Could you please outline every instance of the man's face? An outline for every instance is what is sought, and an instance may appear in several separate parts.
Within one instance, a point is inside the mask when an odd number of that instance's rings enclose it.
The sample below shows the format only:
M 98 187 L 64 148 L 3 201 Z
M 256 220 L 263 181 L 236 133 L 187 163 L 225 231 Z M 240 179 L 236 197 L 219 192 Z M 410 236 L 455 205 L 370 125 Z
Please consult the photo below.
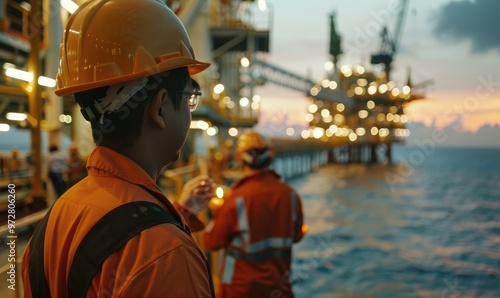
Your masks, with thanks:
M 180 151 L 187 137 L 191 121 L 191 113 L 189 101 L 192 92 L 196 91 L 198 84 L 190 79 L 189 82 L 182 92 L 180 92 L 181 99 L 179 107 L 179 110 L 176 110 L 170 98 L 166 101 L 165 106 L 166 111 L 164 120 L 166 125 L 166 136 L 165 136 L 168 149 L 168 156 L 175 156 L 175 159 L 168 162 L 173 162 L 179 157 Z

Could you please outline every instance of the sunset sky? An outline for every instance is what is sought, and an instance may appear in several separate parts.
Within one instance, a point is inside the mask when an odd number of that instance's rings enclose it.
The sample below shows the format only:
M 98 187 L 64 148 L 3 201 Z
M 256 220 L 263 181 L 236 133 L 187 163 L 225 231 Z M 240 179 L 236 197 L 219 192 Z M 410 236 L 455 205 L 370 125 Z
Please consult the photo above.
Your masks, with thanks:
M 500 30 L 500 0 L 408 0 L 409 4 L 397 53 L 393 65 L 392 77 L 400 88 L 406 84 L 409 68 L 414 85 L 427 80 L 434 81 L 428 88 L 425 99 L 416 101 L 409 105 L 409 127 L 412 131 L 411 138 L 428 135 L 424 130 L 442 129 L 459 145 L 477 143 L 500 148 Z M 330 60 L 328 49 L 330 32 L 329 15 L 335 13 L 336 30 L 341 35 L 343 53 L 338 64 L 362 65 L 366 68 L 373 70 L 370 60 L 371 55 L 378 52 L 380 47 L 380 31 L 386 24 L 390 34 L 394 33 L 397 17 L 394 7 L 400 0 L 266 0 L 268 12 L 271 11 L 270 51 L 265 58 L 268 63 L 319 82 L 326 77 L 325 63 Z M 269 83 L 254 90 L 262 97 L 261 116 L 258 127 L 283 134 L 286 128 L 292 126 L 303 128 L 308 126 L 304 118 L 310 103 L 304 94 Z
M 428 89 L 426 99 L 410 104 L 410 121 L 422 123 L 429 127 L 442 128 L 453 123 L 455 130 L 473 134 L 485 125 L 500 125 L 500 35 L 499 0 L 458 1 L 444 0 L 422 1 L 410 0 L 398 51 L 394 62 L 392 75 L 399 87 L 405 85 L 410 66 L 413 84 L 432 79 L 434 83 Z M 329 60 L 328 50 L 329 34 L 329 15 L 335 10 L 337 31 L 342 37 L 344 55 L 340 57 L 340 64 L 360 64 L 368 68 L 373 67 L 369 63 L 371 54 L 377 52 L 380 46 L 379 30 L 372 30 L 388 24 L 389 34 L 394 32 L 397 16 L 389 6 L 397 0 L 312 0 L 308 1 L 290 0 L 267 0 L 268 6 L 273 12 L 274 23 L 271 32 L 271 51 L 267 57 L 267 61 L 297 74 L 309 77 L 316 81 L 325 78 L 324 63 Z M 303 123 L 308 102 L 302 94 L 270 84 L 256 90 L 263 98 L 263 121 L 279 122 L 280 115 L 286 115 L 287 124 Z M 500 140 L 500 127 L 496 136 Z

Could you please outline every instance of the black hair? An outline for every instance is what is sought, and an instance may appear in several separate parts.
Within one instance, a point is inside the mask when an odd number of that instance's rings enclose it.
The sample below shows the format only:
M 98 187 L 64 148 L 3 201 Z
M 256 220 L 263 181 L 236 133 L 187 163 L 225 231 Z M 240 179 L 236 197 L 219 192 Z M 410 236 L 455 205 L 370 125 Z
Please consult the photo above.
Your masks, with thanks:
M 270 148 L 265 147 L 263 148 L 257 148 L 248 150 L 243 153 L 242 157 L 242 161 L 248 166 L 252 169 L 263 169 L 269 166 L 272 162 L 272 155 L 269 149 Z
M 179 110 L 181 105 L 182 95 L 179 91 L 182 91 L 192 80 L 186 67 L 175 69 L 149 76 L 145 87 L 137 92 L 124 104 L 117 110 L 105 115 L 102 122 L 100 121 L 101 115 L 97 115 L 94 119 L 88 119 L 91 124 L 93 138 L 96 145 L 106 145 L 113 141 L 127 146 L 132 144 L 134 140 L 140 136 L 142 123 L 144 116 L 145 110 L 151 100 L 161 88 L 166 88 L 170 99 L 175 109 Z M 94 102 L 106 96 L 106 92 L 109 86 L 106 86 L 90 90 L 76 93 L 75 98 L 76 102 L 82 107 L 90 107 L 94 105 Z

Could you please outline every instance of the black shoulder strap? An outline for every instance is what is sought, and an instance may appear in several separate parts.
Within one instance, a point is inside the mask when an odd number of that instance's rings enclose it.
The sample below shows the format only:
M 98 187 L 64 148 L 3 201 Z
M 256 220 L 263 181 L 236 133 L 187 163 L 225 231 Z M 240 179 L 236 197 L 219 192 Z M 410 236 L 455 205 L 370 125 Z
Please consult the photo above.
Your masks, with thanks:
M 30 284 L 31 291 L 33 297 L 50 298 L 50 292 L 47 281 L 45 276 L 44 265 L 44 246 L 45 234 L 48 221 L 52 207 L 49 210 L 41 222 L 40 222 L 35 230 L 29 245 L 30 250 L 29 263 L 28 267 Z
M 69 297 L 85 297 L 89 287 L 95 274 L 99 271 L 102 264 L 107 258 L 123 246 L 132 238 L 147 228 L 164 223 L 170 223 L 185 231 L 184 227 L 168 213 L 163 210 L 159 205 L 149 202 L 142 201 L 128 203 L 117 208 L 111 211 L 95 224 L 82 241 L 76 251 L 69 274 L 68 283 Z
M 111 211 L 98 221 L 81 242 L 75 254 L 68 278 L 68 289 L 69 297 L 85 297 L 94 276 L 100 269 L 101 265 L 108 257 L 119 249 L 140 232 L 152 226 L 164 223 L 170 223 L 189 234 L 190 234 L 176 219 L 156 204 L 150 202 L 140 201 L 124 204 Z M 30 244 L 29 273 L 31 288 L 33 297 L 50 298 L 50 292 L 44 270 L 44 241 L 46 228 L 51 209 L 37 227 Z M 209 264 L 206 262 L 208 272 L 210 288 L 213 297 L 215 297 Z

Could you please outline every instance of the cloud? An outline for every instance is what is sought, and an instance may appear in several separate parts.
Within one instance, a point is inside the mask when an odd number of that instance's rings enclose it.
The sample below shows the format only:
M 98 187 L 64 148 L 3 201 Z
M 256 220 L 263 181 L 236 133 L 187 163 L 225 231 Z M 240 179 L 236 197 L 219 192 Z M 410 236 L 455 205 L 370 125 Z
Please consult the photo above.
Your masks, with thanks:
M 458 147 L 481 147 L 500 148 L 500 125 L 497 124 L 493 125 L 485 124 L 476 133 L 463 130 L 463 119 L 457 118 L 456 120 L 442 129 L 436 128 L 434 124 L 429 127 L 420 122 L 414 122 L 409 124 L 408 127 L 411 132 L 410 136 L 407 140 L 407 144 L 412 145 L 416 145 L 432 141 L 435 145 L 449 147 L 449 146 Z
M 465 1 L 451 2 L 442 7 L 438 13 L 438 20 L 434 30 L 434 35 L 440 39 L 446 41 L 461 41 L 470 40 L 472 45 L 471 51 L 474 53 L 479 53 L 491 50 L 497 50 L 500 54 L 500 34 L 498 30 L 500 26 L 500 19 L 497 14 L 500 10 L 500 1 L 496 0 L 479 0 L 471 1 L 467 0 Z

